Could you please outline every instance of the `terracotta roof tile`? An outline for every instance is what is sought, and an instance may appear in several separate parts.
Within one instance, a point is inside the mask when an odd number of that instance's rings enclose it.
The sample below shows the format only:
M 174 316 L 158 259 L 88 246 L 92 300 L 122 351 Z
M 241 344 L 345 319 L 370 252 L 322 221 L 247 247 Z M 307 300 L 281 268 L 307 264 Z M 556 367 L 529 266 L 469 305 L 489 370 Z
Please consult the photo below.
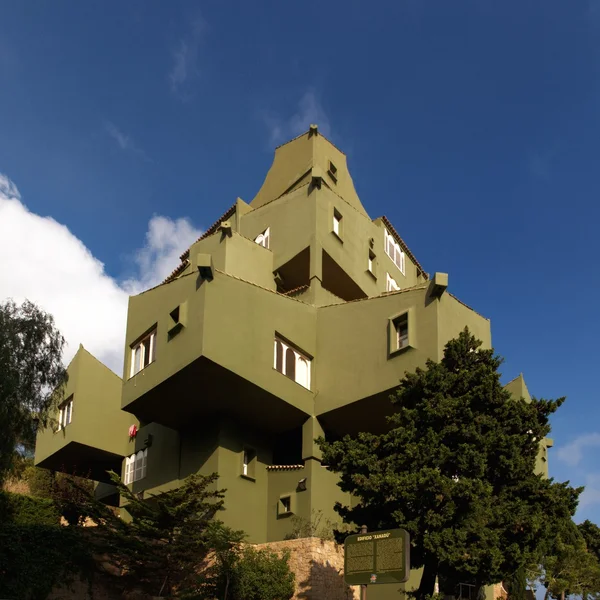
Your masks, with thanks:
M 266 467 L 267 472 L 268 471 L 282 471 L 299 470 L 304 469 L 304 465 L 271 465 Z

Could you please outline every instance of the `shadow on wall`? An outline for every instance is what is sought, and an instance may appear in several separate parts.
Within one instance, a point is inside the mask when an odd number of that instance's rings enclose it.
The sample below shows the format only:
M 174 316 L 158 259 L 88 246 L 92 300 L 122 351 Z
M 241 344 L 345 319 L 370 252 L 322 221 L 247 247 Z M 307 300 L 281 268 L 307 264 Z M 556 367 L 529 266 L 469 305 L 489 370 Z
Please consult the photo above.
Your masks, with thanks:
M 358 600 L 360 596 L 359 588 L 347 586 L 344 581 L 343 570 L 332 565 L 327 559 L 325 563 L 321 563 L 313 559 L 311 563 L 309 575 L 307 579 L 298 583 L 298 589 L 296 597 L 299 600 Z

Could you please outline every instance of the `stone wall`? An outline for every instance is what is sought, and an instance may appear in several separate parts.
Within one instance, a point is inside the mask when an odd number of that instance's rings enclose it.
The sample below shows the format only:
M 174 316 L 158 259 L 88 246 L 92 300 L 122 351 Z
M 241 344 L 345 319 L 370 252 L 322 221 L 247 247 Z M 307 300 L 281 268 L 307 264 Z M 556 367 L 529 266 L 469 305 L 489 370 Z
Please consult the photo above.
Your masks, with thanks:
M 360 588 L 356 586 L 349 587 L 344 582 L 343 576 L 344 556 L 343 548 L 333 542 L 312 537 L 256 545 L 257 548 L 268 549 L 281 554 L 285 549 L 290 551 L 290 567 L 296 577 L 296 592 L 292 600 L 358 600 L 360 596 Z

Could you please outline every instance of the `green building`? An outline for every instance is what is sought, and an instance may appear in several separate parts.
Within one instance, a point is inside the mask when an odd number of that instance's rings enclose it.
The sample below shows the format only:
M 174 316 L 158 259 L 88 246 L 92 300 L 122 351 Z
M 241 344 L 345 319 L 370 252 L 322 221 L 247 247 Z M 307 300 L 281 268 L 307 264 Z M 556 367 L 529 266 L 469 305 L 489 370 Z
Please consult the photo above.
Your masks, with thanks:
M 225 523 L 246 531 L 251 542 L 281 541 L 291 531 L 291 514 L 309 518 L 313 510 L 335 521 L 334 501 L 349 502 L 336 485 L 336 476 L 322 465 L 315 437 L 383 429 L 390 408 L 389 397 L 406 371 L 425 365 L 426 359 L 441 360 L 445 343 L 467 326 L 489 348 L 491 344 L 490 322 L 449 292 L 447 273 L 428 275 L 386 217 L 370 218 L 357 194 L 343 153 L 311 126 L 308 132 L 277 148 L 272 166 L 255 198 L 249 204 L 239 198 L 181 257 L 181 262 L 163 283 L 129 299 L 123 377 L 122 381 L 81 347 L 69 367 L 70 378 L 59 431 L 42 431 L 37 440 L 36 463 L 43 467 L 81 472 L 102 483 L 97 490 L 111 500 L 105 470 L 120 470 L 135 491 L 148 495 L 177 485 L 189 474 L 219 472 L 221 486 L 227 489 Z M 521 376 L 508 385 L 515 397 L 529 397 Z M 545 470 L 546 446 L 541 449 L 539 468 Z

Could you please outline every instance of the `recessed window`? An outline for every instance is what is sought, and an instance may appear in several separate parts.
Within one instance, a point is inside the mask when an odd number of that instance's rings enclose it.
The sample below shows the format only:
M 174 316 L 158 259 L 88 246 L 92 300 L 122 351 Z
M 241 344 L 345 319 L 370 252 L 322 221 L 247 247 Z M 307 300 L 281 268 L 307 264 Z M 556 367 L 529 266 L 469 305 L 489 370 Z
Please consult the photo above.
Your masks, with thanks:
M 139 372 L 155 360 L 156 344 L 156 329 L 154 329 L 138 342 L 131 347 L 131 365 L 130 376 L 133 376 Z
M 147 458 L 148 448 L 139 451 L 135 454 L 133 454 L 125 459 L 125 472 L 124 483 L 129 484 L 144 478 L 146 476 L 147 468 Z
M 248 448 L 244 448 L 242 455 L 242 472 L 241 474 L 245 477 L 255 479 L 256 454 L 255 450 Z
M 371 250 L 369 250 L 368 259 L 368 271 L 373 275 L 375 275 L 375 261 L 376 257 L 375 253 Z
M 333 216 L 333 226 L 332 228 L 334 233 L 341 239 L 342 237 L 342 216 L 337 209 L 334 209 Z
M 405 348 L 409 345 L 408 328 L 408 314 L 404 314 L 393 321 L 394 326 L 395 340 L 395 348 L 398 350 Z
M 400 290 L 400 287 L 395 280 L 395 279 L 390 276 L 389 273 L 386 273 L 386 290 L 387 292 Z
M 293 514 L 292 500 L 292 496 L 283 496 L 279 498 L 278 509 L 278 516 L 284 516 Z
M 64 429 L 67 425 L 71 423 L 72 418 L 73 404 L 73 397 L 72 395 L 59 406 L 59 410 L 57 431 Z
M 269 249 L 270 245 L 270 227 L 269 227 L 255 238 L 255 242 L 259 245 L 263 246 L 264 248 Z
M 311 370 L 311 360 L 300 352 L 278 338 L 275 338 L 274 345 L 274 368 L 284 375 L 295 381 L 304 387 L 310 390 Z
M 333 182 L 337 182 L 337 175 L 338 171 L 336 166 L 335 166 L 333 162 L 329 161 L 329 166 L 328 173 L 330 177 L 335 181 Z
M 405 253 L 401 249 L 399 244 L 393 236 L 385 229 L 385 250 L 388 255 L 401 272 L 405 275 Z
M 178 305 L 174 310 L 170 312 L 170 316 L 172 323 L 172 325 L 176 325 L 180 323 L 180 308 Z

